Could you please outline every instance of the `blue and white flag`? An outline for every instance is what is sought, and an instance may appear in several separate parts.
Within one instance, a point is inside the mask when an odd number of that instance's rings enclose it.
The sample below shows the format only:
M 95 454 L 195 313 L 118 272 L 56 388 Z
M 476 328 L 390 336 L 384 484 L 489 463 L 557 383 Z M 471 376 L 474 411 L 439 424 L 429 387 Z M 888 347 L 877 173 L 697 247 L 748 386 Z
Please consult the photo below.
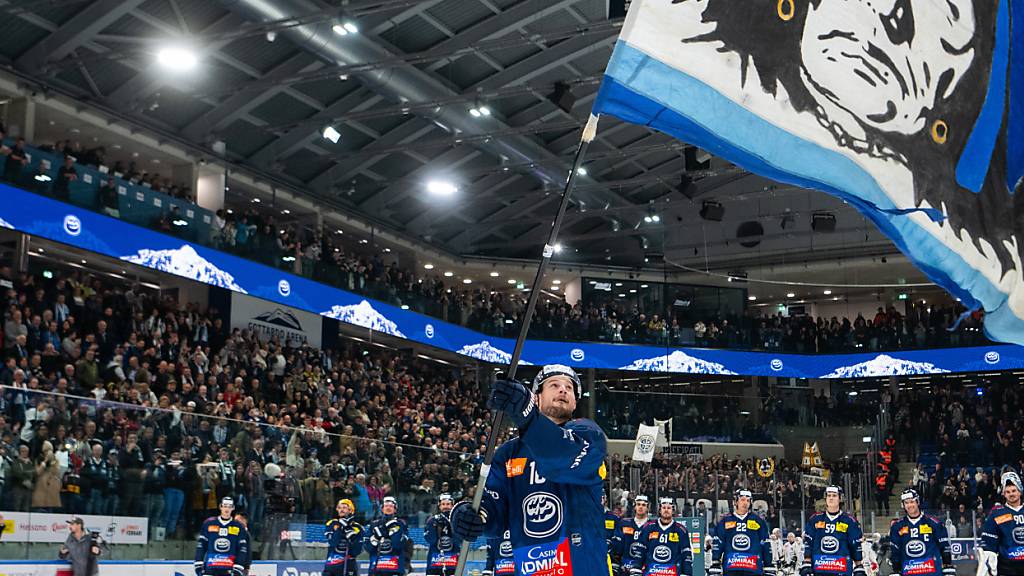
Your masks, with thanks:
M 780 181 L 825 191 L 844 199 L 872 220 L 922 271 L 969 307 L 985 309 L 985 329 L 992 339 L 1024 345 L 1024 189 L 1024 0 L 633 0 L 593 110 L 654 128 L 714 153 L 746 169 Z

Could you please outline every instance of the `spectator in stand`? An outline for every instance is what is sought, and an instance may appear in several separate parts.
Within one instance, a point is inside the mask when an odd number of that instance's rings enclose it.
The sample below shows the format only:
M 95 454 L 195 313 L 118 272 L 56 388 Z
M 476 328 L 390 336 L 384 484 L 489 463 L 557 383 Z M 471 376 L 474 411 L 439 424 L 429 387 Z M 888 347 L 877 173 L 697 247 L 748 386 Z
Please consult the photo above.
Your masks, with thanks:
M 63 163 L 58 170 L 58 174 L 53 187 L 53 193 L 56 199 L 65 202 L 69 201 L 70 197 L 70 184 L 78 180 L 78 173 L 75 164 L 75 158 L 71 156 L 64 156 Z
M 118 186 L 114 176 L 109 176 L 100 187 L 98 194 L 98 200 L 101 211 L 107 215 L 116 218 L 120 218 L 119 197 Z
M 18 137 L 15 144 L 6 155 L 3 172 L 3 179 L 10 183 L 20 183 L 23 169 L 28 163 L 28 156 L 25 150 L 25 139 Z

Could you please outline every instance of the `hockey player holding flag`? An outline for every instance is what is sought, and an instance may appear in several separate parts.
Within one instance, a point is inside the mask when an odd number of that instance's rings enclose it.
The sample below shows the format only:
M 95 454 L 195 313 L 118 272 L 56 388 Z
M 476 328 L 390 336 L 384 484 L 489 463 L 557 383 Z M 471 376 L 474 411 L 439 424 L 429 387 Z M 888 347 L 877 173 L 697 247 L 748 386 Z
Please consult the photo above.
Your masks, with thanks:
M 775 576 L 776 572 L 771 554 L 770 531 L 766 521 L 757 514 L 751 511 L 752 493 L 748 490 L 740 488 L 734 492 L 734 509 L 732 513 L 724 515 L 715 526 L 712 538 L 711 564 L 708 572 L 709 576 L 763 574 L 767 576 Z
M 805 544 L 804 561 L 800 570 L 800 576 L 823 575 L 842 575 L 867 576 L 862 563 L 863 555 L 862 545 L 863 535 L 859 522 L 841 510 L 842 490 L 839 486 L 832 485 L 825 488 L 825 512 L 814 514 L 807 522 L 804 529 L 804 540 Z
M 955 576 L 956 571 L 952 561 L 949 538 L 945 526 L 935 519 L 923 514 L 920 508 L 920 498 L 916 490 L 908 489 L 901 493 L 901 503 L 906 515 L 892 524 L 890 530 L 890 561 L 893 574 L 905 576 L 923 576 L 932 575 Z
M 243 576 L 250 559 L 250 544 L 248 540 L 248 532 L 244 525 L 233 518 L 234 502 L 232 498 L 226 497 L 221 500 L 219 516 L 207 519 L 202 525 L 198 537 L 194 563 L 196 576 Z
M 640 534 L 644 526 L 651 521 L 649 514 L 649 498 L 644 495 L 637 495 L 634 500 L 634 517 L 629 519 L 623 518 L 620 522 L 620 530 L 622 535 L 621 554 L 621 568 L 618 575 L 628 576 L 634 566 L 642 566 L 644 549 L 639 540 Z
M 354 518 L 355 507 L 351 499 L 341 499 L 336 506 L 337 517 L 328 521 L 325 527 L 325 535 L 328 545 L 328 550 L 323 573 L 327 576 L 353 576 L 358 574 L 358 563 L 356 559 L 362 550 L 364 535 L 362 527 Z
M 517 381 L 495 381 L 487 406 L 504 412 L 519 430 L 517 436 L 499 447 L 487 476 L 486 489 L 479 513 L 473 511 L 471 502 L 461 502 L 451 512 L 453 531 L 458 538 L 474 540 L 486 530 L 488 537 L 496 537 L 510 530 L 516 576 L 594 576 L 611 574 L 603 521 L 604 513 L 601 501 L 608 439 L 593 421 L 571 418 L 582 393 L 580 379 L 570 367 L 559 365 L 544 366 L 533 382 L 533 393 Z
M 1000 575 L 1017 576 L 1024 575 L 1024 510 L 1022 504 L 1022 492 L 1024 488 L 1020 477 L 1016 472 L 1008 471 L 1002 474 L 1000 481 L 1006 505 L 996 505 L 986 519 L 982 527 L 981 544 L 978 560 L 978 576 Z
M 439 513 L 428 519 L 424 533 L 424 537 L 428 545 L 426 576 L 443 576 L 452 574 L 456 566 L 459 548 L 462 543 L 453 538 L 449 516 L 454 503 L 450 494 L 444 493 L 439 496 Z
M 674 520 L 675 505 L 671 498 L 660 498 L 659 503 L 659 519 L 647 523 L 642 530 L 637 541 L 643 548 L 643 565 L 631 567 L 631 576 L 679 576 L 692 574 L 692 559 L 688 533 L 685 528 Z

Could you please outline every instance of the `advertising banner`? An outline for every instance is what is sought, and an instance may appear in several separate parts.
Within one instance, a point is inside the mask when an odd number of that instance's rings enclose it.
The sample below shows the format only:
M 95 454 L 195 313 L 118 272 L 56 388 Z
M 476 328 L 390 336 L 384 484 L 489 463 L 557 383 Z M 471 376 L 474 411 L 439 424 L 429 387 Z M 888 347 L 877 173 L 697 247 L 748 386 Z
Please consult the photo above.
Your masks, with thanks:
M 321 348 L 322 316 L 287 306 L 248 296 L 232 291 L 230 324 L 232 329 L 236 328 L 255 332 L 265 342 L 276 336 L 283 345 L 292 342 L 293 347 L 298 347 L 303 342 L 314 348 Z M 291 288 L 283 284 L 279 289 L 287 291 Z
M 284 330 L 290 319 L 283 319 L 274 311 L 300 310 L 494 364 L 508 364 L 515 340 L 485 334 L 354 293 L 328 286 L 287 272 L 15 188 L 0 183 L 0 227 L 6 227 L 152 269 L 272 302 L 259 314 L 268 313 L 266 330 Z M 694 348 L 528 340 L 522 355 L 523 365 L 562 364 L 580 368 L 695 374 L 764 376 L 798 378 L 838 379 L 1024 369 L 1024 346 L 1005 345 L 845 354 L 791 354 Z M 312 336 L 317 330 L 306 329 L 303 319 L 292 313 L 303 327 L 302 333 Z
M 69 533 L 68 523 L 69 514 L 6 512 L 2 513 L 5 525 L 3 535 L 3 542 L 37 542 L 64 543 Z M 110 544 L 146 544 L 148 540 L 148 518 L 140 517 L 81 515 L 87 532 L 94 531 Z

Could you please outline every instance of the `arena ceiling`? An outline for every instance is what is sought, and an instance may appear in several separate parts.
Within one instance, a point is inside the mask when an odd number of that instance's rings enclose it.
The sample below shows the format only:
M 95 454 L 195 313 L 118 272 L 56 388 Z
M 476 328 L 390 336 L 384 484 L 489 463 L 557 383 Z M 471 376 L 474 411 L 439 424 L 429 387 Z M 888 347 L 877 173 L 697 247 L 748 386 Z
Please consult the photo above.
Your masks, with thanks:
M 112 112 L 141 127 L 206 150 L 221 142 L 228 160 L 330 207 L 455 254 L 518 258 L 538 257 L 579 138 L 622 21 L 608 19 L 605 0 L 154 0 L 9 0 L 0 6 L 1 63 L 25 80 Z M 824 194 L 777 185 L 643 127 L 604 118 L 565 224 L 563 259 L 641 267 L 661 258 L 688 265 L 722 266 L 891 254 L 896 248 L 851 208 Z M 157 53 L 170 47 L 191 50 L 198 60 L 193 71 L 172 73 L 156 64 Z M 737 242 L 738 227 L 745 221 L 759 221 L 764 232 L 754 247 Z M 834 213 L 837 231 L 825 234 L 810 227 L 814 213 Z M 699 213 L 706 200 L 719 201 L 726 211 L 722 222 L 704 220 Z M 459 190 L 444 199 L 430 194 L 429 182 L 451 182 Z M 328 125 L 341 135 L 335 144 L 322 136 Z

